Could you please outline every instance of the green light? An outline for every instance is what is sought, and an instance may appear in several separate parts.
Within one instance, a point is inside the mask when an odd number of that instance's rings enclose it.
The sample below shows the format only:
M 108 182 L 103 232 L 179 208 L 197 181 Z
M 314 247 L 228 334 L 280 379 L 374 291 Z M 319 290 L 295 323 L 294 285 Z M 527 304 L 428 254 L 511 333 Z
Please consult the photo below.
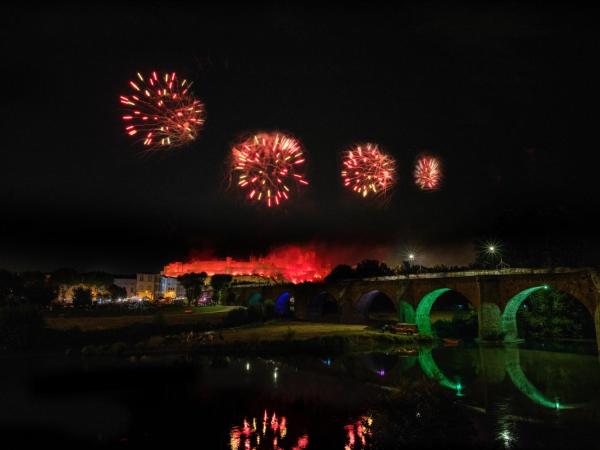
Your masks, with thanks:
M 431 349 L 423 349 L 419 350 L 418 361 L 425 375 L 431 379 L 438 381 L 442 386 L 450 389 L 460 391 L 461 387 L 459 382 L 458 384 L 452 382 L 440 369 L 434 361 Z
M 442 288 L 433 291 L 425 295 L 418 304 L 416 311 L 416 323 L 420 334 L 431 335 L 432 333 L 430 317 L 430 312 L 432 307 L 435 302 L 441 295 L 450 290 L 449 288 Z
M 511 380 L 515 387 L 536 404 L 547 408 L 564 409 L 566 406 L 561 406 L 558 401 L 552 401 L 547 398 L 532 384 L 523 371 L 520 362 L 519 348 L 506 348 L 505 357 L 505 364 L 506 370 Z
M 547 284 L 541 286 L 537 286 L 523 290 L 509 300 L 502 315 L 502 327 L 505 334 L 505 341 L 515 341 L 518 337 L 518 333 L 516 317 L 517 312 L 522 303 L 533 293 L 542 289 L 546 289 Z

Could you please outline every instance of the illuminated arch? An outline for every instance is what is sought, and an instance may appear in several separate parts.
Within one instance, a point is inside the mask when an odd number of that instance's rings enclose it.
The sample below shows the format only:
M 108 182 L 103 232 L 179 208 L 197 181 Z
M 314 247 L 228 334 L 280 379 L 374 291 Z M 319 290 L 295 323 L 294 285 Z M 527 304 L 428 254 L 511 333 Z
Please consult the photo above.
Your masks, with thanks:
M 430 312 L 433 305 L 439 297 L 450 290 L 449 288 L 441 288 L 430 292 L 421 299 L 416 310 L 416 322 L 418 330 L 420 334 L 431 335 L 432 333 L 430 317 Z
M 511 380 L 517 389 L 538 405 L 548 408 L 555 409 L 572 409 L 582 406 L 578 404 L 561 404 L 558 399 L 554 400 L 551 400 L 546 397 L 529 381 L 521 367 L 520 362 L 520 353 L 518 347 L 514 347 L 506 346 L 505 363 L 506 370 Z
M 392 308 L 396 309 L 395 308 L 393 302 L 384 292 L 377 290 L 373 290 L 362 295 L 359 299 L 357 303 L 356 309 L 359 314 L 367 319 L 369 316 L 369 311 L 374 301 L 378 296 L 382 296 L 385 300 L 391 304 Z
M 523 302 L 534 293 L 538 291 L 552 289 L 552 287 L 548 285 L 542 285 L 529 288 L 522 291 L 517 294 L 510 299 L 507 304 L 502 315 L 501 320 L 502 330 L 504 334 L 504 342 L 512 342 L 519 341 L 517 322 L 517 314 L 520 307 Z M 572 296 L 569 297 L 575 301 L 580 301 Z M 592 314 L 590 315 L 593 325 L 594 319 Z
M 404 301 L 400 301 L 397 308 L 399 321 L 405 323 L 415 323 L 415 311 L 412 305 Z
M 505 341 L 514 341 L 518 339 L 518 333 L 516 315 L 522 303 L 532 294 L 537 291 L 544 289 L 548 289 L 548 285 L 540 285 L 542 286 L 537 286 L 526 289 L 513 296 L 508 302 L 501 317 L 501 323 Z
M 316 319 L 320 318 L 324 316 L 329 316 L 334 315 L 339 313 L 339 309 L 338 304 L 334 296 L 326 291 L 324 291 L 309 300 L 308 307 L 308 316 L 311 318 Z
M 418 359 L 419 364 L 426 376 L 440 383 L 442 386 L 456 391 L 457 395 L 461 395 L 461 391 L 463 387 L 460 382 L 454 382 L 447 377 L 436 364 L 434 360 L 431 348 L 423 348 L 419 350 Z
M 275 313 L 280 316 L 286 316 L 290 315 L 290 302 L 291 294 L 288 292 L 282 292 L 277 298 L 275 302 Z

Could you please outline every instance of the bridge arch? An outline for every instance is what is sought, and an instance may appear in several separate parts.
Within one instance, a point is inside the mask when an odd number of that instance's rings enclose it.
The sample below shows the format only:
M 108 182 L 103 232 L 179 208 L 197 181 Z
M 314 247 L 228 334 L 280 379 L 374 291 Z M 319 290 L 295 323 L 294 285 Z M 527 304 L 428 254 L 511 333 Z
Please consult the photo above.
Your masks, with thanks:
M 275 314 L 281 317 L 285 317 L 293 315 L 293 309 L 291 308 L 292 298 L 293 300 L 292 294 L 288 291 L 280 293 L 276 298 L 275 303 Z
M 405 323 L 415 323 L 416 318 L 415 309 L 411 304 L 403 300 L 398 303 L 397 312 L 398 310 L 398 318 L 400 322 Z
M 380 320 L 384 316 L 397 318 L 397 312 L 393 300 L 383 292 L 379 290 L 372 290 L 360 296 L 356 306 L 356 312 L 365 319 L 370 320 Z
M 323 291 L 310 299 L 308 303 L 308 317 L 311 319 L 316 320 L 327 317 L 328 319 L 339 315 L 340 309 L 337 300 L 333 295 L 326 291 Z
M 430 315 L 434 303 L 442 296 L 450 292 L 453 292 L 459 295 L 467 301 L 471 305 L 472 305 L 468 298 L 458 291 L 445 287 L 436 289 L 424 295 L 419 302 L 417 306 L 415 319 L 418 330 L 420 334 L 428 335 L 432 335 L 433 333 Z
M 255 306 L 259 304 L 263 301 L 263 297 L 261 293 L 259 292 L 252 292 L 247 298 L 247 305 L 250 306 Z
M 517 321 L 517 314 L 522 304 L 530 297 L 537 292 L 549 291 L 562 292 L 554 289 L 554 288 L 547 284 L 543 284 L 524 289 L 509 299 L 505 307 L 501 317 L 501 324 L 505 342 L 514 342 L 519 341 Z M 565 292 L 574 302 L 579 302 L 588 313 L 593 328 L 594 320 L 593 312 L 589 311 L 585 304 L 575 297 Z

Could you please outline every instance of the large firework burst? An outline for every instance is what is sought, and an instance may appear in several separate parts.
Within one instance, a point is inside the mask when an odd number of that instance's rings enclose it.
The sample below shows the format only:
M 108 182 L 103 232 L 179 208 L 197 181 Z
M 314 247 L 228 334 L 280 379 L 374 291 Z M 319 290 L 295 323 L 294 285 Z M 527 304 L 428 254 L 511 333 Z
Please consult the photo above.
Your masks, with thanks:
M 343 167 L 341 174 L 345 186 L 364 197 L 368 195 L 380 195 L 384 194 L 392 187 L 395 182 L 395 162 L 392 157 L 380 151 L 376 144 L 368 143 L 353 146 L 353 147 L 345 152 L 342 163 Z
M 138 72 L 137 76 L 138 80 L 128 83 L 134 92 L 128 96 L 120 95 L 120 101 L 124 106 L 126 111 L 123 117 L 127 134 L 131 136 L 140 136 L 140 141 L 149 149 L 180 147 L 194 140 L 205 121 L 204 114 L 204 105 L 190 93 L 191 83 L 186 80 L 179 81 L 175 72 L 159 75 L 154 70 L 147 79 Z
M 417 186 L 421 189 L 431 191 L 436 190 L 439 188 L 442 176 L 441 165 L 440 161 L 436 157 L 430 156 L 420 156 L 416 162 L 414 172 L 414 179 Z
M 247 196 L 248 200 L 253 201 L 264 202 L 268 207 L 279 206 L 282 201 L 289 200 L 293 186 L 308 184 L 301 171 L 301 167 L 305 161 L 300 143 L 294 138 L 278 132 L 266 133 L 256 134 L 236 145 L 232 150 L 232 175 L 236 176 L 239 187 L 248 191 Z

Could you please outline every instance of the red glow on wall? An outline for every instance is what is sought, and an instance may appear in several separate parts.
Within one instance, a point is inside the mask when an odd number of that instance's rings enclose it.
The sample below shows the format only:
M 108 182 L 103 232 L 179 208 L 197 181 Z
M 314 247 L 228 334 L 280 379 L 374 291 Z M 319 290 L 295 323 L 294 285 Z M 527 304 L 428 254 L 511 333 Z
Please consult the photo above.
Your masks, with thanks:
M 176 277 L 188 273 L 196 273 L 205 272 L 210 276 L 216 274 L 230 274 L 234 276 L 256 276 L 298 283 L 310 281 L 320 281 L 331 272 L 332 268 L 339 264 L 346 264 L 353 265 L 366 258 L 377 259 L 385 262 L 390 254 L 389 248 L 382 246 L 336 246 L 321 244 L 307 244 L 305 245 L 289 245 L 276 248 L 269 252 L 266 256 L 244 260 L 237 260 L 232 258 L 218 259 L 209 257 L 205 254 L 198 253 L 187 262 L 173 262 L 164 267 L 164 275 Z
M 188 273 L 194 272 L 198 273 L 205 272 L 210 276 L 216 274 L 230 274 L 235 276 L 252 275 L 268 278 L 290 281 L 294 283 L 309 281 L 321 281 L 331 270 L 332 266 L 319 258 L 315 250 L 311 248 L 306 249 L 299 246 L 286 246 L 271 251 L 267 256 L 245 260 L 236 260 L 231 258 L 221 259 L 193 259 L 188 262 L 176 262 L 166 265 L 164 269 L 165 275 L 174 277 Z

